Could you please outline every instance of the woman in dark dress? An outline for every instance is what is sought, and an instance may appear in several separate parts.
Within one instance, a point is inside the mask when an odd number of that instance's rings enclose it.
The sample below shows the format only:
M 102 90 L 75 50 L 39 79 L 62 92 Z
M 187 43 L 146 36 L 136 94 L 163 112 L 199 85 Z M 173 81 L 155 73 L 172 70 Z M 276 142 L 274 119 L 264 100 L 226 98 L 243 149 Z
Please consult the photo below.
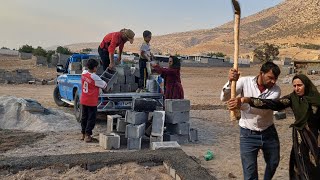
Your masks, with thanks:
M 318 139 L 320 124 L 320 94 L 316 87 L 306 75 L 299 74 L 294 76 L 292 82 L 294 90 L 292 93 L 277 100 L 253 98 L 246 98 L 248 97 L 241 98 L 241 103 L 249 103 L 253 107 L 264 109 L 281 110 L 291 106 L 296 121 L 289 127 L 292 127 L 292 136 L 293 144 L 290 156 L 289 171 L 290 179 L 299 180 L 307 180 L 320 179 L 320 168 Z
M 165 90 L 165 99 L 184 99 L 184 93 L 183 88 L 181 83 L 180 74 L 180 70 L 181 64 L 179 59 L 178 58 L 174 56 L 170 56 L 169 59 L 169 66 L 168 68 L 162 67 L 156 64 L 152 64 L 153 69 L 158 73 L 164 78 Z

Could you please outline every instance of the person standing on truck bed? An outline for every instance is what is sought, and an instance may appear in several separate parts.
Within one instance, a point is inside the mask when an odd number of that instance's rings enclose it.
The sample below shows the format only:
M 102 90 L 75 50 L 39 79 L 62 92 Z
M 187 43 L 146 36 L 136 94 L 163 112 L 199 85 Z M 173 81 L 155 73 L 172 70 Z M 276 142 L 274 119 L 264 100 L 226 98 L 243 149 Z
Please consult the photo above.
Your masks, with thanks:
M 103 66 L 103 70 L 105 70 L 109 67 L 111 70 L 114 66 L 114 56 L 115 48 L 119 46 L 118 60 L 121 61 L 121 56 L 124 46 L 124 45 L 128 40 L 132 44 L 134 40 L 135 33 L 130 29 L 122 29 L 118 32 L 113 32 L 106 35 L 103 39 L 98 48 L 98 52 L 102 60 Z
M 91 142 L 92 140 L 92 131 L 94 128 L 96 122 L 96 118 L 98 101 L 99 92 L 99 88 L 106 88 L 107 84 L 106 82 L 102 80 L 99 76 L 95 74 L 97 70 L 98 64 L 98 62 L 94 59 L 89 59 L 87 63 L 88 70 L 84 70 L 81 77 L 82 89 L 80 100 L 82 114 L 81 121 L 81 125 L 82 131 L 81 129 L 82 136 L 81 140 L 83 140 L 86 142 Z

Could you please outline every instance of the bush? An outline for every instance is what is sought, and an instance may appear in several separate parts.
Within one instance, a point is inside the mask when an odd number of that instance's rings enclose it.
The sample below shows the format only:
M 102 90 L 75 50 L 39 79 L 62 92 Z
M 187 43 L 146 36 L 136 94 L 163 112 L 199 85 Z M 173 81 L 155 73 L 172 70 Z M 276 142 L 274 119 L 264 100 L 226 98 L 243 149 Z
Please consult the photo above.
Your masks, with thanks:
M 1 47 L 1 49 L 5 49 L 10 50 L 9 48 L 5 47 Z
M 35 56 L 41 56 L 46 57 L 47 55 L 47 51 L 42 48 L 43 47 L 38 46 L 37 48 L 32 51 L 32 54 Z
M 275 60 L 278 58 L 279 52 L 278 47 L 272 44 L 271 44 L 266 43 L 258 47 L 253 51 L 254 55 L 254 57 L 261 61 L 262 63 Z
M 25 45 L 23 45 L 23 46 L 19 48 L 19 52 L 30 53 L 32 53 L 34 49 L 33 47 L 27 44 Z
M 58 48 L 57 46 L 56 52 L 59 53 L 69 55 L 73 54 L 69 49 L 61 46 L 59 46 Z

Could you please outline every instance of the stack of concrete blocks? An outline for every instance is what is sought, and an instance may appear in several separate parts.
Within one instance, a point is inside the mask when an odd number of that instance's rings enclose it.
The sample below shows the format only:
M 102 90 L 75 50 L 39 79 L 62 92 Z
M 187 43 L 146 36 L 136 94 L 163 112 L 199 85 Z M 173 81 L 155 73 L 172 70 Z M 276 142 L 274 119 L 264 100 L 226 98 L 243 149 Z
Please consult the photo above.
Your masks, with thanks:
M 148 119 L 148 113 L 146 112 L 139 112 L 131 110 L 127 110 L 129 111 L 126 111 L 125 120 L 126 123 L 129 123 L 126 125 L 125 136 L 127 139 L 127 149 L 130 150 L 140 150 L 141 148 L 141 141 L 143 136 L 145 132 L 146 123 Z
M 152 147 L 152 143 L 157 142 L 163 142 L 164 129 L 165 117 L 165 111 L 155 111 L 153 112 L 152 121 L 152 126 L 150 138 L 150 148 Z
M 119 132 L 119 124 L 124 121 L 120 115 L 108 115 L 107 118 L 107 129 L 106 133 L 100 133 L 99 136 L 99 143 L 103 148 L 108 150 L 113 149 L 119 149 L 120 147 L 120 141 L 121 133 L 120 131 L 122 131 L 124 132 L 123 124 Z M 124 126 L 125 128 L 125 125 Z
M 194 142 L 198 140 L 197 136 L 197 130 L 195 129 L 190 129 L 190 125 L 189 121 L 190 115 L 190 100 L 180 99 L 166 99 L 165 102 L 165 116 L 166 132 L 164 135 L 164 141 L 176 141 L 180 144 L 184 144 L 189 142 L 190 141 Z
M 121 65 L 116 67 L 118 82 L 113 85 L 113 89 L 110 91 L 115 93 L 126 92 L 134 92 L 138 89 L 138 85 L 135 81 L 135 74 L 134 76 L 131 72 L 131 68 L 129 66 L 125 65 Z

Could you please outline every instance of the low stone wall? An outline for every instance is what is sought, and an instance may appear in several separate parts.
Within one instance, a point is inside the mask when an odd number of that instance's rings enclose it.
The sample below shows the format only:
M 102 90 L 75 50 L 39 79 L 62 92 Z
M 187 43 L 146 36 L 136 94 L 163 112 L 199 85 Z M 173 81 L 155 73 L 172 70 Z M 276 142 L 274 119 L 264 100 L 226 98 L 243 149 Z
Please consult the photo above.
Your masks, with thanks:
M 18 56 L 19 54 L 19 52 L 15 50 L 4 49 L 0 49 L 0 55 L 13 56 Z
M 32 59 L 32 53 L 27 53 L 19 52 L 19 59 L 23 60 Z
M 3 69 L 0 69 L 0 83 L 12 84 L 16 84 L 27 83 L 32 80 L 34 80 L 34 79 L 30 73 L 29 70 L 25 69 L 19 69 L 12 71 L 7 71 Z
M 231 67 L 234 65 L 230 63 L 229 62 L 215 63 L 208 63 L 192 62 L 182 62 L 181 65 L 183 67 Z M 238 67 L 250 67 L 250 64 L 238 64 Z

